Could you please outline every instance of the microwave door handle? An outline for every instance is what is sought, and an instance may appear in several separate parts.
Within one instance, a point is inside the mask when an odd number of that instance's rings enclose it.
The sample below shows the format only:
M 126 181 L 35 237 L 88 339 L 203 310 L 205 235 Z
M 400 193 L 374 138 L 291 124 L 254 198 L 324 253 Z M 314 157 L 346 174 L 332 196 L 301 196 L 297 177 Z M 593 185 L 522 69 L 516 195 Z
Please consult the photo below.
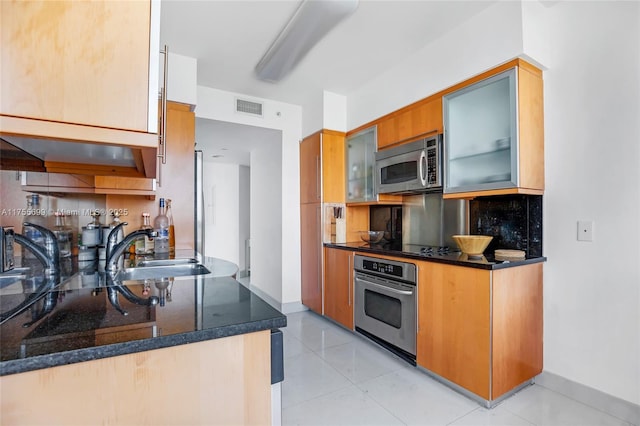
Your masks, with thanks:
M 419 177 L 422 185 L 424 188 L 427 184 L 426 157 L 426 151 L 422 149 L 419 161 Z

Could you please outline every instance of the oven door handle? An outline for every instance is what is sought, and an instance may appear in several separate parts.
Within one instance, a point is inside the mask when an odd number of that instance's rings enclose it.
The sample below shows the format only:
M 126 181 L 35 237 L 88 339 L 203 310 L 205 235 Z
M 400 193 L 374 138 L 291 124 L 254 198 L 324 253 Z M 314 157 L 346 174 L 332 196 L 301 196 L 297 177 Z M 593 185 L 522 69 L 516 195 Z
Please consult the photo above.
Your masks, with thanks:
M 362 282 L 388 291 L 392 293 L 401 295 L 410 296 L 414 294 L 414 292 L 412 291 L 398 290 L 392 287 L 387 286 L 375 283 L 370 281 L 366 281 L 356 277 L 356 280 L 360 280 Z

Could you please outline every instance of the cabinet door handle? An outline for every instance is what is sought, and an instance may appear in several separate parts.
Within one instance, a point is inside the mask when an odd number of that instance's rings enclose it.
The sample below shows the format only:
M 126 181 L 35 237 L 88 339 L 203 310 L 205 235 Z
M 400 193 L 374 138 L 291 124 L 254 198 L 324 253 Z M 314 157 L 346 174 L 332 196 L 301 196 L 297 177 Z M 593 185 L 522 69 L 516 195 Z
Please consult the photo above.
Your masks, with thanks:
M 168 48 L 166 44 L 163 50 L 160 51 L 160 54 L 164 55 L 163 68 L 163 86 L 160 91 L 161 115 L 159 130 L 159 147 L 162 151 L 156 156 L 161 160 L 161 164 L 166 164 L 167 156 L 167 140 L 166 136 L 167 108 L 167 92 L 168 70 Z M 157 179 L 157 185 L 161 187 L 161 168 L 158 164 Z
M 316 198 L 319 200 L 321 197 L 321 190 L 320 185 L 321 187 L 320 164 L 320 157 L 316 155 Z
M 317 243 L 321 248 L 323 243 L 322 239 L 321 218 L 321 207 L 319 206 L 315 208 L 317 212 L 316 217 L 317 234 L 318 238 Z M 321 289 L 322 273 L 321 274 L 323 253 L 321 252 L 318 257 L 317 268 L 317 278 L 318 276 L 317 284 L 317 288 L 319 293 L 321 293 Z
M 353 254 L 350 254 L 348 258 L 348 270 L 349 274 L 348 277 L 349 277 L 348 282 L 348 306 L 351 306 L 352 302 L 352 290 L 353 273 L 352 260 Z

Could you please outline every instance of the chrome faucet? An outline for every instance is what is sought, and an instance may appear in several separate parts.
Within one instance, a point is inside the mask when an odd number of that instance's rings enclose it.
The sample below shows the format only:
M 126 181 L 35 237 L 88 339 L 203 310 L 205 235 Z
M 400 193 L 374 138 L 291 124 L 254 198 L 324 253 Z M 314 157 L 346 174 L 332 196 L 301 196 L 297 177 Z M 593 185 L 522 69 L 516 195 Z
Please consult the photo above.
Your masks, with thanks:
M 106 250 L 106 260 L 105 271 L 115 273 L 117 270 L 117 263 L 118 259 L 125 251 L 128 246 L 138 237 L 143 236 L 147 236 L 151 238 L 157 236 L 157 232 L 150 229 L 148 230 L 137 230 L 125 236 L 122 241 L 118 242 L 118 235 L 122 227 L 128 224 L 127 222 L 122 222 L 114 227 L 110 232 L 107 239 Z
M 22 226 L 29 227 L 33 227 L 44 236 L 45 249 L 30 239 L 20 234 L 16 233 L 14 235 L 15 242 L 21 245 L 29 250 L 42 262 L 45 267 L 45 273 L 59 275 L 60 271 L 59 249 L 57 239 L 54 233 L 48 229 L 42 226 L 28 222 L 24 222 Z

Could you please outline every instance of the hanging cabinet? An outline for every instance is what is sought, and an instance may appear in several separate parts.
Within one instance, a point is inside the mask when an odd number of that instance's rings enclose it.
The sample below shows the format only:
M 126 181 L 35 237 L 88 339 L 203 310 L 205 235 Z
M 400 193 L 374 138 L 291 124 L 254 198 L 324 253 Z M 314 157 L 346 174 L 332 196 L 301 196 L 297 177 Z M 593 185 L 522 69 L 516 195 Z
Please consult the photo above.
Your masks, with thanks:
M 155 177 L 156 167 L 158 117 L 159 1 L 102 1 L 80 2 L 28 1 L 0 1 L 1 42 L 0 103 L 0 136 L 13 145 L 42 159 L 47 171 L 93 174 L 86 164 L 105 165 L 105 156 L 96 154 L 98 150 L 108 149 L 110 161 L 106 165 L 117 166 L 114 175 L 127 176 L 129 171 L 140 177 Z
M 507 70 L 503 67 L 482 76 L 443 96 L 445 164 L 444 189 L 445 198 L 467 198 L 482 195 L 515 194 L 542 194 L 544 190 L 544 159 L 542 77 L 540 70 L 518 59 Z

